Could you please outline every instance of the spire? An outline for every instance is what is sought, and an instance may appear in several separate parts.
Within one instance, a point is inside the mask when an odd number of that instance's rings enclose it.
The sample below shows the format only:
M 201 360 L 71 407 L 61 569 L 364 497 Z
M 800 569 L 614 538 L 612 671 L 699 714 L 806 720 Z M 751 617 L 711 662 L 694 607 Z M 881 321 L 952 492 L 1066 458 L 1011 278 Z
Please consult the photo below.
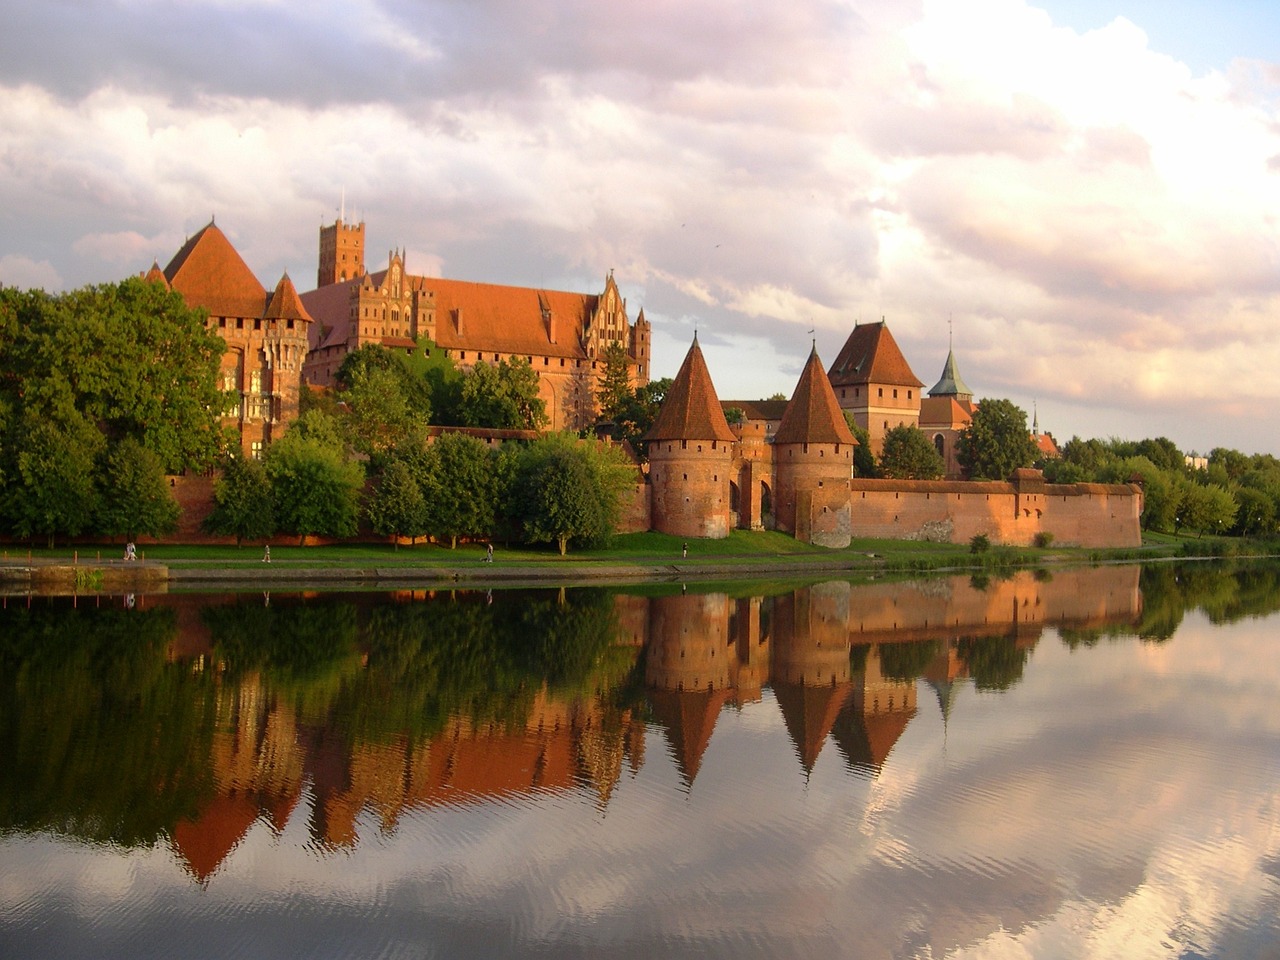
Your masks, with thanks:
M 313 319 L 305 308 L 286 270 L 269 299 L 264 315 L 265 319 L 299 319 L 309 322 Z
M 695 331 L 693 342 L 680 369 L 667 394 L 654 424 L 645 436 L 645 440 L 716 440 L 732 442 L 737 439 L 726 420 L 700 349 Z
M 930 397 L 951 396 L 961 399 L 971 399 L 973 394 L 971 389 L 964 383 L 959 373 L 953 350 L 949 349 L 941 379 L 929 391 Z
M 1038 421 L 1038 410 L 1036 401 L 1033 399 L 1033 425 L 1032 430 L 1033 436 L 1039 436 L 1040 432 Z

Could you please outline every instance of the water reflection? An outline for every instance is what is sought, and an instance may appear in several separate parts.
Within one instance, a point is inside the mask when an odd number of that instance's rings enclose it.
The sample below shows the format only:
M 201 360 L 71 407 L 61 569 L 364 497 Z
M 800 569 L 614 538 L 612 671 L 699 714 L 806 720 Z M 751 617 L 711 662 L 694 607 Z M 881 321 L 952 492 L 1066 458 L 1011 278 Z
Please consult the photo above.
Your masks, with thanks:
M 0 766 L 0 833 L 67 837 L 120 849 L 166 848 L 196 885 L 215 886 L 233 853 L 259 824 L 278 839 L 304 830 L 307 845 L 324 859 L 393 837 L 408 818 L 498 803 L 545 804 L 554 797 L 587 797 L 600 816 L 608 812 L 622 783 L 654 764 L 673 764 L 677 788 L 689 796 L 700 787 L 705 763 L 719 729 L 738 739 L 752 704 L 775 702 L 786 736 L 760 738 L 738 761 L 809 783 L 829 750 L 856 780 L 880 779 L 927 697 L 946 727 L 960 690 L 1010 691 L 1022 684 L 1032 652 L 1048 633 L 1076 652 L 1118 641 L 1163 645 L 1191 613 L 1218 624 L 1280 610 L 1280 567 L 1164 564 L 1147 567 L 1109 567 L 976 580 L 960 577 L 855 586 L 841 582 L 724 592 L 579 590 L 385 595 L 162 596 L 83 602 L 7 598 L 0 615 L 0 735 L 8 762 Z M 1034 916 L 1059 898 L 1044 876 L 1004 866 L 1001 880 L 989 876 L 992 903 L 1009 896 Z M 1127 892 L 1138 882 L 1118 863 L 1113 878 Z M 793 751 L 780 767 L 777 749 Z

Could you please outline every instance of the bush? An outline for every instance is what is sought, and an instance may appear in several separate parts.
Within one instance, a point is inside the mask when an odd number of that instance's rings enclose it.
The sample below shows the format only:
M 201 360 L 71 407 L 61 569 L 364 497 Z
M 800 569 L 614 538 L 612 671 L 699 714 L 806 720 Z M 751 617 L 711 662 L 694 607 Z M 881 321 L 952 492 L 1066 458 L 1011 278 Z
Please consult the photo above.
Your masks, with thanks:
M 972 554 L 982 554 L 990 550 L 991 544 L 990 540 L 985 534 L 979 534 L 972 537 L 969 542 L 969 549 Z
M 1046 548 L 1051 545 L 1054 539 L 1053 533 L 1045 531 L 1041 531 L 1034 536 L 1034 545 L 1038 548 Z

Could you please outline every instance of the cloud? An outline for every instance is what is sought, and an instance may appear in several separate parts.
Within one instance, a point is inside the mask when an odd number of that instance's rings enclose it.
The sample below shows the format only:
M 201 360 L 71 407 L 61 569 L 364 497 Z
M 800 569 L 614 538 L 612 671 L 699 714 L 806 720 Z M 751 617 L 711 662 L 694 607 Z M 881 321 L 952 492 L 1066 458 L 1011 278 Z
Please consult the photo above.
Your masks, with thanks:
M 0 257 L 0 285 L 25 289 L 42 289 L 50 291 L 56 291 L 62 288 L 62 280 L 54 266 L 47 261 L 36 261 L 21 255 L 10 254 Z
M 1079 34 L 1019 0 L 964 5 L 811 2 L 746 9 L 725 0 L 610 4 L 367 0 L 319 5 L 223 2 L 28 5 L 13 12 L 0 55 L 0 254 L 48 261 L 72 285 L 144 269 L 215 215 L 266 284 L 282 273 L 310 276 L 319 222 L 334 217 L 344 190 L 349 211 L 367 220 L 370 251 L 406 247 L 448 275 L 493 282 L 598 284 L 611 267 L 634 305 L 680 341 L 687 317 L 737 343 L 770 343 L 777 365 L 711 371 L 726 394 L 790 392 L 813 326 L 831 357 L 856 319 L 887 317 L 922 380 L 942 367 L 948 318 L 966 380 L 984 395 L 1032 396 L 1075 414 L 1055 430 L 1095 435 L 1132 414 L 1186 446 L 1237 445 L 1254 432 L 1246 418 L 1222 420 L 1214 411 L 1225 374 L 1253 405 L 1280 401 L 1273 378 L 1243 375 L 1280 366 L 1273 325 L 1280 295 L 1278 73 L 1240 62 L 1227 73 L 1200 74 L 1152 47 L 1145 31 L 1125 19 Z M 144 236 L 137 263 L 121 263 L 126 246 L 83 238 Z M 674 372 L 683 350 L 655 357 L 655 374 Z

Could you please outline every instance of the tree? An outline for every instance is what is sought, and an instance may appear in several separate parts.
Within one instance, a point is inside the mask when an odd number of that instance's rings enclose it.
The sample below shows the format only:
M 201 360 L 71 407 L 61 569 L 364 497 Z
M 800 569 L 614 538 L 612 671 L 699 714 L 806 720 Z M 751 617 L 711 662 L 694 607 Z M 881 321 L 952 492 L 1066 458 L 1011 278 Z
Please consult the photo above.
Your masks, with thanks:
M 107 452 L 101 474 L 96 523 L 96 531 L 111 537 L 123 535 L 131 541 L 141 534 L 156 536 L 175 531 L 181 511 L 170 492 L 159 457 L 132 437 L 126 437 Z
M 848 426 L 858 442 L 853 451 L 853 461 L 854 475 L 858 477 L 871 478 L 878 476 L 876 459 L 871 449 L 870 432 L 857 424 L 855 416 L 851 410 L 843 410 L 842 412 Z
M 886 432 L 880 459 L 880 474 L 884 477 L 894 479 L 930 480 L 940 478 L 945 473 L 945 463 L 933 444 L 920 429 L 908 425 L 899 425 Z
M 223 465 L 222 474 L 214 483 L 214 508 L 204 522 L 205 531 L 215 535 L 234 536 L 239 547 L 245 539 L 267 539 L 275 533 L 276 525 L 271 482 L 261 461 L 232 456 Z
M 88 287 L 55 297 L 30 295 L 23 303 L 23 324 L 7 367 L 20 381 L 23 407 L 40 415 L 65 420 L 75 411 L 85 417 L 113 442 L 132 436 L 158 456 L 167 473 L 210 465 L 219 451 L 222 437 L 218 416 L 225 403 L 216 378 L 225 343 L 206 327 L 204 311 L 188 309 L 180 294 L 132 277 L 117 284 Z
M 427 504 L 421 487 L 408 463 L 401 459 L 393 459 L 386 465 L 366 505 L 366 513 L 375 532 L 395 538 L 408 535 L 412 542 L 427 532 Z
M 275 513 L 280 529 L 298 535 L 300 546 L 308 535 L 346 537 L 356 533 L 364 474 L 362 466 L 345 458 L 341 448 L 291 430 L 269 447 L 265 463 L 267 475 L 271 483 Z
M 410 403 L 403 374 L 392 369 L 369 366 L 350 371 L 350 385 L 339 395 L 348 408 L 345 420 L 350 447 L 374 459 L 385 456 L 393 449 L 411 443 L 422 443 L 425 439 L 425 429 L 429 421 L 429 402 L 419 398 L 416 410 Z
M 58 536 L 77 536 L 90 527 L 96 507 L 95 460 L 103 445 L 102 437 L 90 422 L 72 412 L 70 420 L 60 424 L 28 415 L 19 427 L 16 461 L 6 494 L 4 506 L 14 532 L 21 538 L 44 536 L 52 549 Z
M 640 456 L 646 455 L 642 439 L 651 427 L 673 382 L 672 378 L 662 378 L 635 388 L 631 391 L 614 420 L 613 439 L 630 443 Z
M 615 447 L 556 435 L 540 439 L 526 448 L 518 466 L 513 488 L 514 512 L 521 519 L 526 538 L 532 542 L 556 542 L 561 555 L 565 554 L 568 544 L 592 545 L 604 542 L 612 535 L 620 515 L 622 494 L 632 481 L 632 470 Z
M 538 429 L 547 422 L 544 401 L 538 396 L 539 384 L 537 374 L 526 360 L 514 357 L 495 364 L 478 362 L 463 378 L 458 406 L 458 418 L 463 426 L 497 429 Z
M 1136 478 L 1143 486 L 1143 510 L 1141 518 L 1142 527 L 1149 530 L 1176 531 L 1179 506 L 1183 496 L 1183 488 L 1189 484 L 1181 472 L 1176 473 L 1161 469 L 1144 456 L 1136 456 L 1112 461 L 1100 469 L 1097 476 L 1090 479 L 1108 483 L 1127 483 Z
M 434 537 L 449 539 L 451 548 L 455 548 L 459 537 L 476 537 L 492 534 L 497 512 L 497 489 L 492 456 L 487 446 L 476 438 L 457 433 L 446 433 L 435 440 L 427 450 L 430 470 L 425 492 L 427 529 Z
M 958 461 L 969 479 L 1006 480 L 1017 469 L 1031 466 L 1038 457 L 1038 450 L 1028 431 L 1026 413 L 1010 401 L 1003 399 L 983 399 L 975 411 L 969 425 L 959 433 L 957 448 Z
M 1198 532 L 1200 536 L 1207 532 L 1221 533 L 1230 528 L 1234 521 L 1237 508 L 1235 500 L 1227 490 L 1219 486 L 1190 483 L 1185 486 L 1179 509 L 1179 517 L 1182 525 Z
M 609 343 L 601 353 L 603 366 L 596 392 L 596 399 L 599 411 L 599 420 L 615 422 L 624 411 L 633 394 L 628 354 L 620 342 L 614 341 Z

